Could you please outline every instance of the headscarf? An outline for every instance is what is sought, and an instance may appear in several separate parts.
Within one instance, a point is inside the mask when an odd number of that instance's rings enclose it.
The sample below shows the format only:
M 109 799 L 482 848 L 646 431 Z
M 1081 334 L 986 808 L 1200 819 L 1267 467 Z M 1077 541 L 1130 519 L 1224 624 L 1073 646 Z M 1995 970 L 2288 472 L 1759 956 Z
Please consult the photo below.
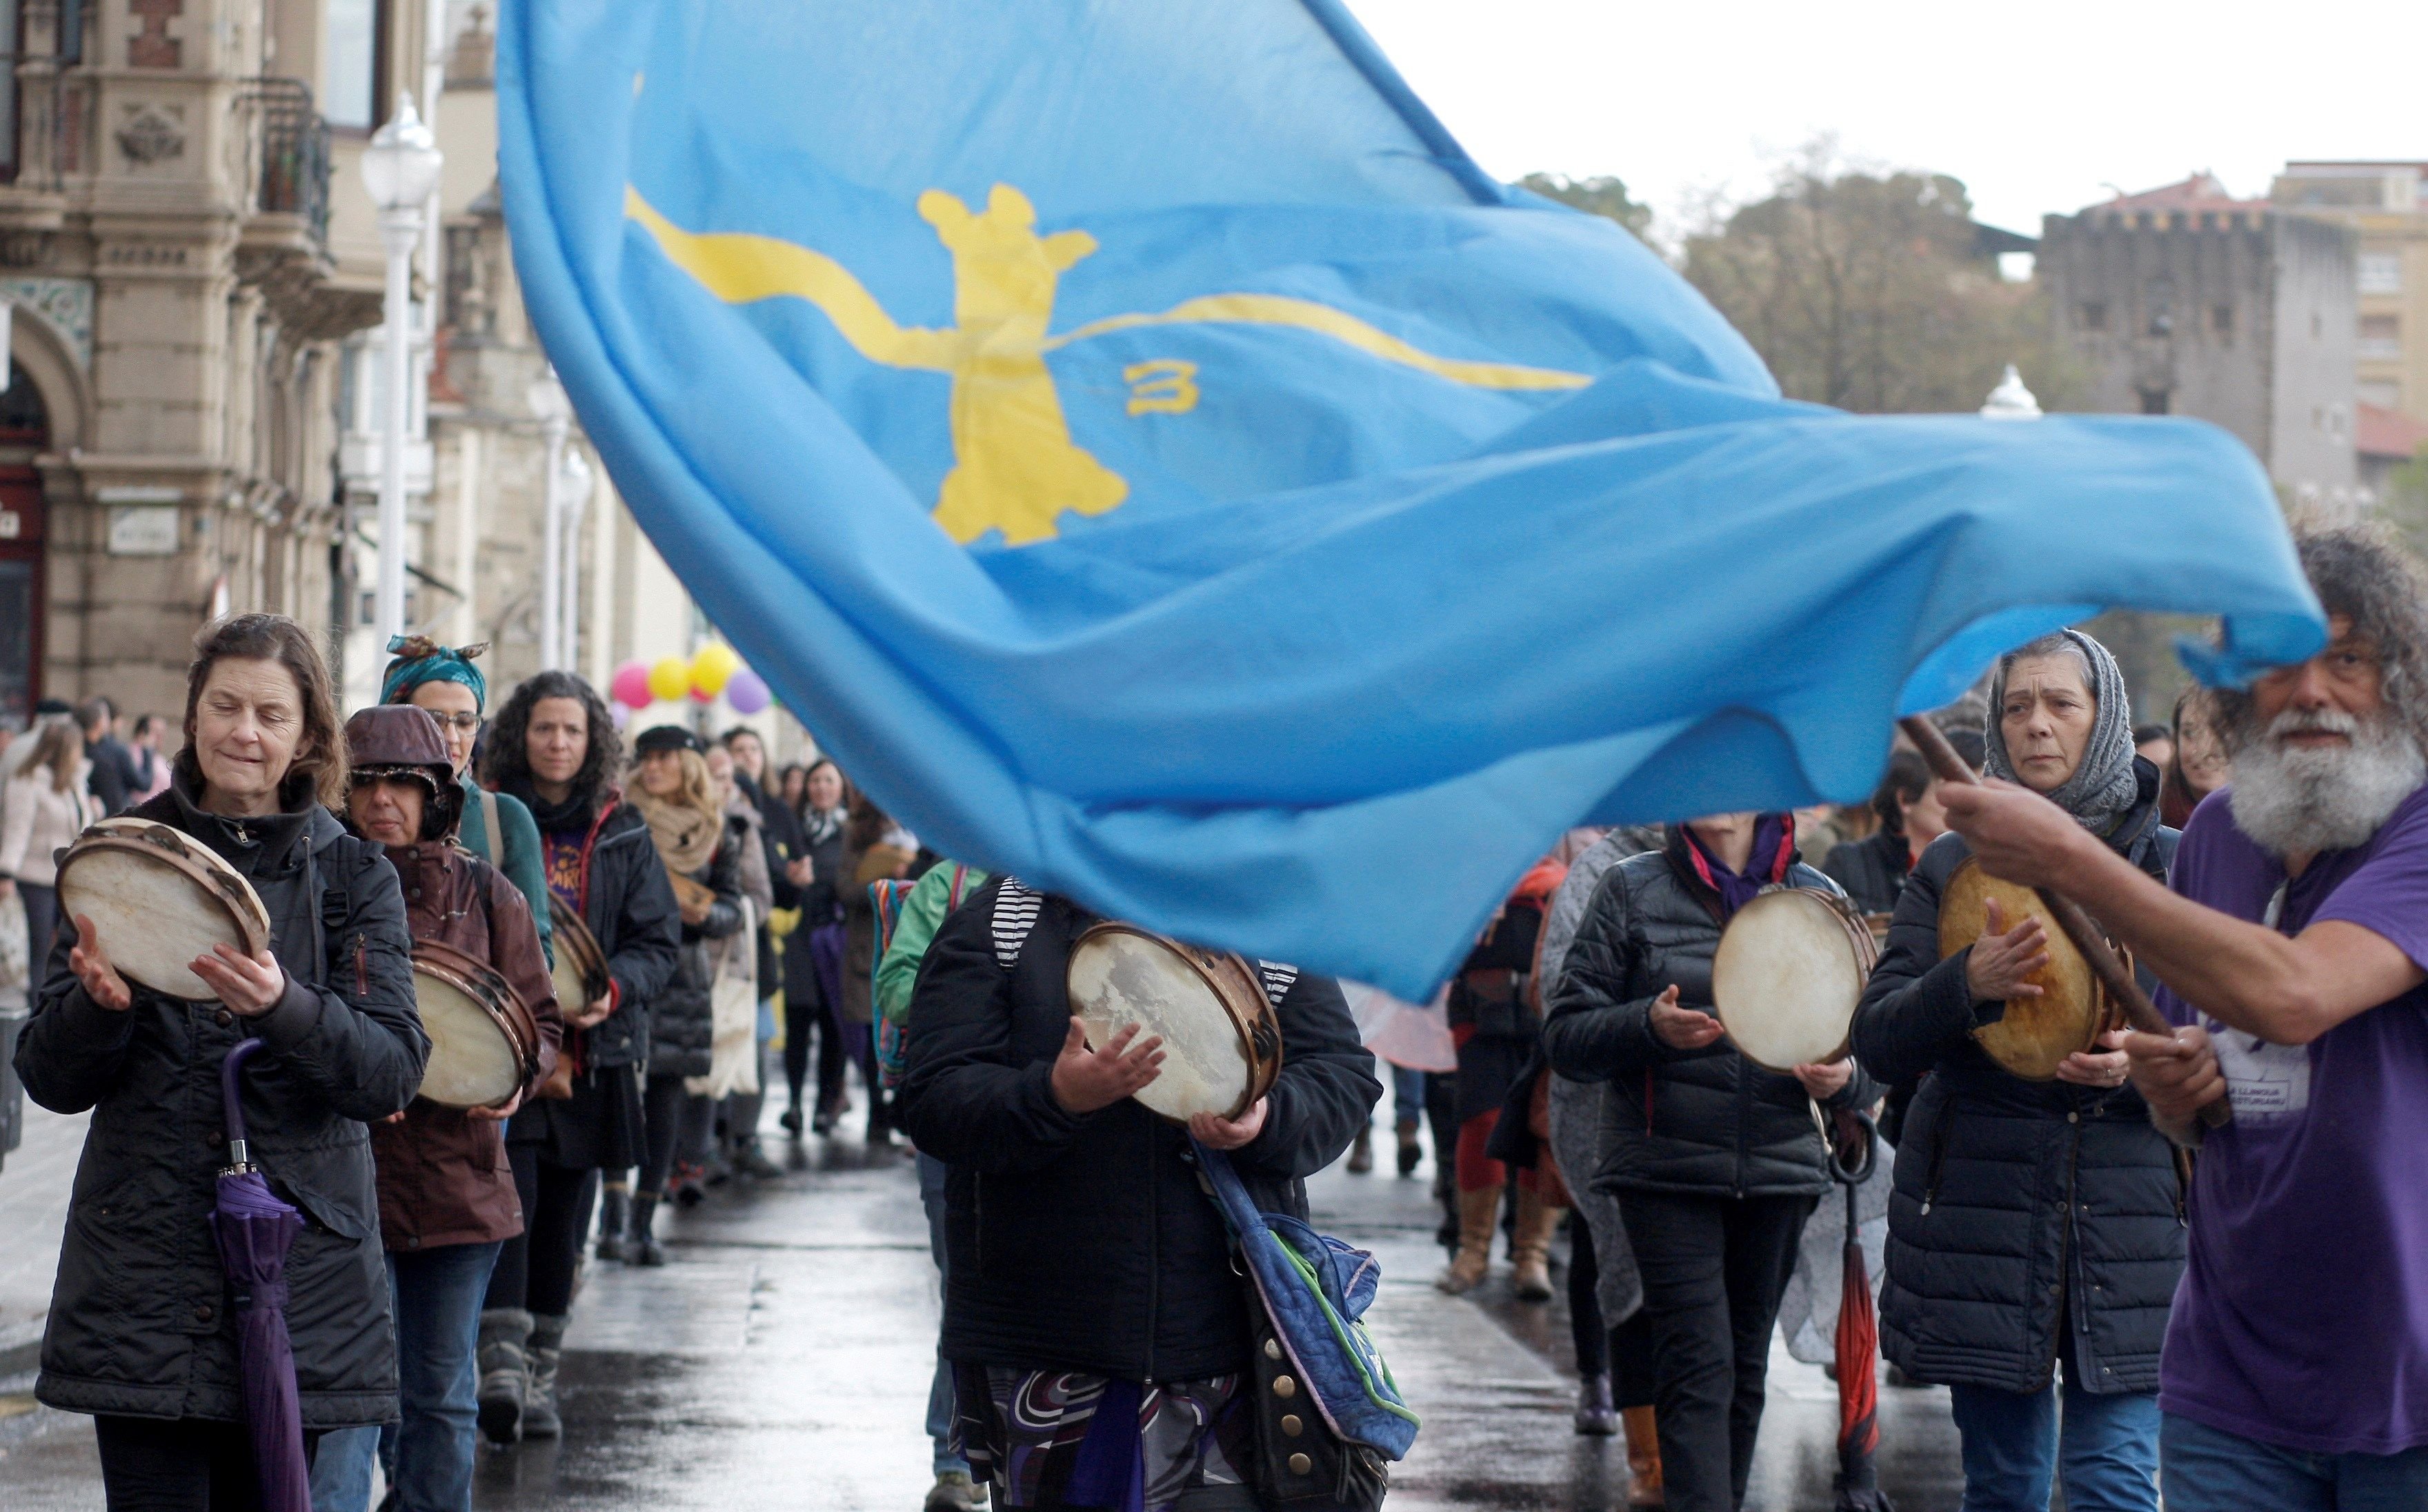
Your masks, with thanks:
M 451 649 L 428 637 L 398 635 L 392 638 L 387 649 L 393 658 L 383 676 L 380 697 L 381 703 L 400 702 L 418 686 L 436 681 L 462 683 L 474 694 L 477 709 L 485 707 L 485 676 L 471 663 L 489 648 L 485 642 Z
M 1775 812 L 1757 816 L 1747 869 L 1743 874 L 1732 869 L 1710 849 L 1689 823 L 1677 826 L 1674 832 L 1683 837 L 1687 858 L 1702 880 L 1718 894 L 1723 923 L 1767 886 L 1782 882 L 1797 858 L 1793 815 Z
M 2136 805 L 2141 794 L 2130 719 L 2130 699 L 2120 667 L 2108 650 L 2092 637 L 2070 629 L 2059 633 L 2081 651 L 2092 671 L 2092 694 L 2096 703 L 2093 725 L 2075 770 L 2063 784 L 2046 796 L 2094 833 L 2105 835 Z M 2019 781 L 2003 734 L 2002 715 L 2010 661 L 2003 659 L 1994 673 L 1990 690 L 1984 731 L 1986 774 L 2013 783 Z

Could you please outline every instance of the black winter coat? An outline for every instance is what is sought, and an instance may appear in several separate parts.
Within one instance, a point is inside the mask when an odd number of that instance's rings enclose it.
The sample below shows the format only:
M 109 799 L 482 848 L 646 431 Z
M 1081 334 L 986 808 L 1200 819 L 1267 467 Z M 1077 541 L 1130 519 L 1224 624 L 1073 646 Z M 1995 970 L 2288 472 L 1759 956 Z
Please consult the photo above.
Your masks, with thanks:
M 741 846 L 750 842 L 749 829 L 739 817 L 727 816 L 723 837 L 707 864 L 691 874 L 693 879 L 711 889 L 715 896 L 702 924 L 681 923 L 681 943 L 674 973 L 651 1004 L 648 1024 L 648 1073 L 650 1077 L 708 1076 L 712 1067 L 714 972 L 707 942 L 731 936 L 741 929 Z
M 294 810 L 265 820 L 233 821 L 204 814 L 175 786 L 132 811 L 192 834 L 248 876 L 272 919 L 272 951 L 289 977 L 287 996 L 265 1016 L 239 1019 L 215 1002 L 184 1002 L 138 986 L 125 1013 L 97 1007 L 68 966 L 74 931 L 61 931 L 14 1061 L 30 1097 L 58 1113 L 92 1110 L 53 1292 L 36 1395 L 71 1412 L 241 1422 L 244 1404 L 230 1292 L 207 1219 L 225 1157 L 220 1070 L 228 1051 L 248 1036 L 270 1044 L 244 1071 L 242 1099 L 253 1159 L 305 1222 L 287 1259 L 287 1318 L 306 1429 L 394 1422 L 399 1379 L 367 1124 L 406 1108 L 420 1081 L 430 1048 L 415 1009 L 405 913 L 397 876 L 378 846 L 347 835 L 335 817 L 299 793 Z
M 1079 1370 L 1135 1381 L 1196 1379 L 1245 1367 L 1250 1328 L 1223 1221 L 1199 1181 L 1186 1130 L 1128 1099 L 1086 1115 L 1065 1114 L 1050 1092 L 1051 1070 L 1070 1024 L 1065 981 L 1070 944 L 1096 918 L 1065 899 L 1045 896 L 1009 970 L 998 962 L 994 929 L 1005 879 L 995 879 L 943 920 L 925 958 L 912 1000 L 897 1122 L 921 1151 L 948 1162 L 946 1241 L 949 1263 L 941 1351 L 946 1359 L 1018 1368 Z M 1276 1007 L 1285 1053 L 1262 1132 L 1230 1158 L 1259 1208 L 1306 1216 L 1304 1178 L 1332 1162 L 1365 1124 L 1383 1091 L 1335 981 L 1299 974 Z
M 1725 1037 L 1693 1052 L 1670 1048 L 1651 1032 L 1649 1008 L 1669 985 L 1678 986 L 1680 1007 L 1712 1011 L 1712 961 L 1721 932 L 1718 896 L 1691 870 L 1683 827 L 1676 827 L 1665 850 L 1635 855 L 1608 868 L 1596 887 L 1567 956 L 1542 1034 L 1551 1068 L 1575 1081 L 1610 1081 L 1617 1095 L 1604 1102 L 1616 1124 L 1604 1130 L 1610 1153 L 1594 1184 L 1604 1191 L 1635 1190 L 1737 1197 L 1820 1194 L 1831 1189 L 1826 1151 L 1805 1088 L 1794 1076 L 1767 1071 L 1744 1058 Z M 1862 1108 L 1880 1091 L 1860 1067 L 1825 1108 Z M 1786 877 L 1787 885 L 1838 891 L 1822 873 L 1796 863 Z
M 760 830 L 768 871 L 772 907 L 778 910 L 798 909 L 802 904 L 804 889 L 791 881 L 786 874 L 789 863 L 805 855 L 799 823 L 792 809 L 736 768 L 735 782 L 761 817 Z M 762 999 L 771 996 L 784 985 L 783 965 L 769 921 L 762 918 L 757 925 L 758 990 Z
M 1911 849 L 1906 836 L 1884 829 L 1862 841 L 1841 844 L 1831 848 L 1820 868 L 1846 892 L 1857 910 L 1867 914 L 1893 912 L 1910 869 Z
M 2065 1319 L 2082 1385 L 2092 1393 L 2155 1391 L 2161 1343 L 2186 1250 L 2185 1211 L 2172 1148 L 2130 1085 L 2106 1092 L 2060 1081 L 2028 1082 L 1999 1068 L 1970 1036 L 1974 1027 L 1998 1019 L 2003 1003 L 1974 1004 L 1965 978 L 1970 947 L 1940 960 L 1937 913 L 1947 879 L 1969 852 L 1960 837 L 1947 833 L 1928 846 L 1911 875 L 1856 1020 L 1854 1044 L 1865 1066 L 1896 1082 L 1924 1077 L 1905 1120 L 1894 1177 L 1880 1323 L 1884 1355 L 1915 1379 L 2034 1392 L 2049 1386 Z M 2157 824 L 2154 782 L 2109 843 L 2150 875 L 2164 879 L 2177 835 Z

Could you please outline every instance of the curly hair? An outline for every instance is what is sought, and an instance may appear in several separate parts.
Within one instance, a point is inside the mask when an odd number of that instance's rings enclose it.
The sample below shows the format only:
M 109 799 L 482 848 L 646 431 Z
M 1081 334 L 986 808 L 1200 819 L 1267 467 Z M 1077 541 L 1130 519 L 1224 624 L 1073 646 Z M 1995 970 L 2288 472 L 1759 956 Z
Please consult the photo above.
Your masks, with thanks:
M 518 685 L 495 717 L 483 759 L 482 778 L 488 786 L 511 792 L 529 791 L 533 782 L 526 742 L 533 708 L 543 698 L 571 698 L 584 706 L 587 735 L 584 759 L 570 785 L 574 793 L 594 803 L 611 775 L 621 768 L 622 746 L 606 701 L 581 677 L 559 669 L 537 673 Z
M 2354 633 L 2374 641 L 2380 656 L 2383 703 L 2424 750 L 2428 750 L 2428 594 L 2418 563 L 2382 524 L 2367 522 L 2322 529 L 2297 530 L 2295 542 L 2304 573 L 2328 614 L 2348 616 Z M 2254 700 L 2248 690 L 2222 689 L 2214 691 L 2215 720 L 2232 756 L 2260 732 Z
M 226 659 L 271 661 L 284 666 L 296 683 L 304 728 L 280 791 L 282 804 L 291 807 L 302 798 L 315 798 L 324 806 L 342 811 L 349 784 L 348 756 L 334 681 L 310 633 L 291 617 L 267 613 L 246 613 L 224 617 L 204 627 L 194 641 L 195 658 L 189 666 L 183 727 L 186 744 L 174 758 L 173 773 L 196 793 L 204 786 L 195 740 L 200 700 L 214 666 Z

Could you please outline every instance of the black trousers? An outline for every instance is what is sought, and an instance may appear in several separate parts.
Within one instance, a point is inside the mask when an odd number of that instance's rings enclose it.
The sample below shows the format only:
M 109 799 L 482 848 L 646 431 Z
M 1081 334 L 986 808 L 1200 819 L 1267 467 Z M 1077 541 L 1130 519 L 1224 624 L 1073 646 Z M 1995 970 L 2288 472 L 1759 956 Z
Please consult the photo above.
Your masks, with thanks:
M 262 1500 L 246 1425 L 186 1419 L 170 1421 L 99 1415 L 93 1420 L 108 1512 L 256 1512 Z M 320 1433 L 305 1432 L 307 1464 L 316 1450 Z
M 508 1154 L 526 1224 L 524 1233 L 503 1242 L 484 1304 L 485 1309 L 521 1309 L 542 1317 L 565 1317 L 569 1311 L 575 1275 L 597 1194 L 598 1172 L 557 1166 L 542 1159 L 536 1143 L 508 1144 Z
M 645 1104 L 646 1153 L 634 1192 L 640 1194 L 663 1197 L 677 1160 L 703 1164 L 714 1131 L 715 1104 L 704 1095 L 688 1093 L 682 1075 L 664 1076 L 652 1076 L 646 1082 Z
M 800 1108 L 810 1070 L 812 1040 L 816 1046 L 816 1081 L 819 1108 L 838 1105 L 843 1094 L 847 1056 L 814 984 L 801 993 L 798 1003 L 789 986 L 786 994 L 783 1063 L 792 1107 Z
M 1733 1512 L 1745 1494 L 1764 1400 L 1769 1340 L 1804 1224 L 1818 1200 L 1813 1196 L 1736 1198 L 1623 1191 L 1618 1198 L 1642 1278 L 1652 1352 L 1658 1432 L 1668 1512 Z
M 1613 1378 L 1614 1404 L 1620 1408 L 1652 1405 L 1656 1400 L 1649 1318 L 1642 1307 L 1616 1328 L 1606 1328 L 1598 1297 L 1599 1264 L 1591 1229 L 1580 1212 L 1570 1219 L 1571 1257 L 1568 1271 L 1568 1289 L 1573 1348 L 1581 1376 L 1609 1373 Z

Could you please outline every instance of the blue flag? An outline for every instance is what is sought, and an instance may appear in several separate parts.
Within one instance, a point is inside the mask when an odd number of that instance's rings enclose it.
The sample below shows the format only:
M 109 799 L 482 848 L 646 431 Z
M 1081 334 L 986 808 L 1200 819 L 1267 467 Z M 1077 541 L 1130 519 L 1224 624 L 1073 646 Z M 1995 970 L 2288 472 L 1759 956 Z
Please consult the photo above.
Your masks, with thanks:
M 2109 605 L 2229 616 L 2220 671 L 2307 655 L 2322 633 L 2263 473 L 2224 432 L 2184 419 L 1859 418 L 1782 399 L 1756 354 L 1679 276 L 1613 224 L 1493 184 L 1414 97 L 1337 0 L 517 0 L 500 21 L 501 178 L 525 300 L 589 432 L 643 527 L 706 611 L 859 782 L 935 847 L 1177 936 L 1350 976 L 1421 999 L 1527 865 L 1568 826 L 1862 797 L 1883 764 L 1892 714 L 1952 698 L 2001 648 Z

